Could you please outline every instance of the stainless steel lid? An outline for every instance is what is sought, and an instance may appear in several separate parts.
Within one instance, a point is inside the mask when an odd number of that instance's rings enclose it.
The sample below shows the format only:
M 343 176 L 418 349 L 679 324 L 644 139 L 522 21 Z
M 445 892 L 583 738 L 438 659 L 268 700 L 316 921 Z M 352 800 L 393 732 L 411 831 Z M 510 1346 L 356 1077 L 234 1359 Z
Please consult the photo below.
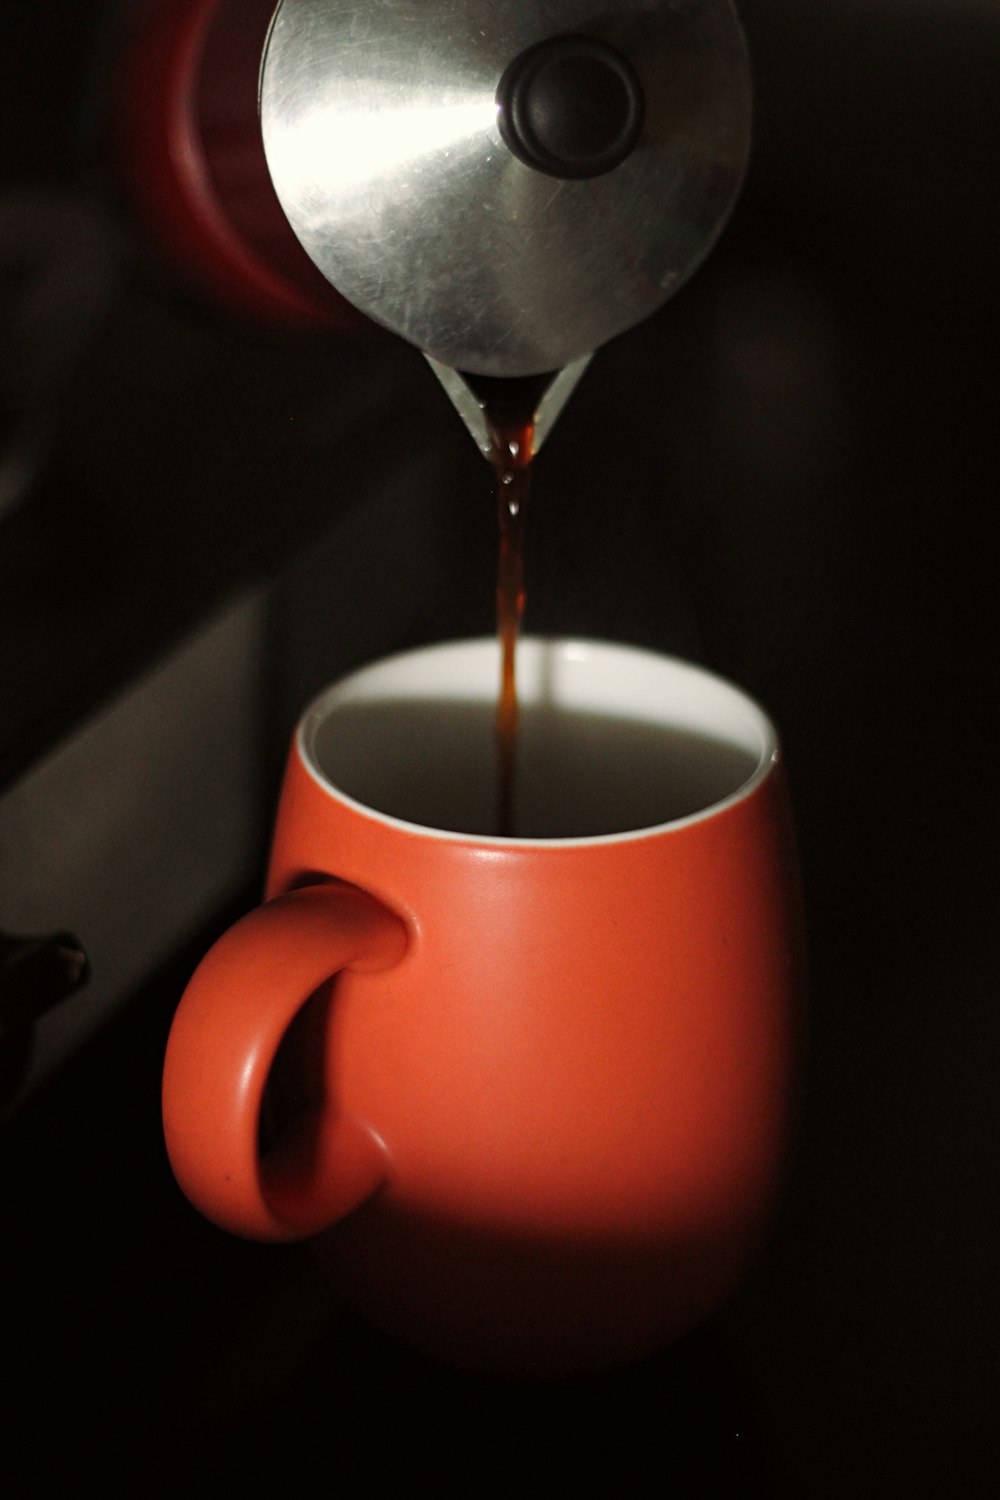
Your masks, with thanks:
M 750 76 L 744 37 L 730 0 L 617 0 L 600 8 L 579 0 L 280 0 L 265 50 L 260 82 L 263 143 L 276 192 L 293 229 L 318 267 L 347 300 L 446 365 L 475 374 L 524 375 L 564 368 L 649 315 L 684 283 L 712 247 L 739 193 L 750 144 Z

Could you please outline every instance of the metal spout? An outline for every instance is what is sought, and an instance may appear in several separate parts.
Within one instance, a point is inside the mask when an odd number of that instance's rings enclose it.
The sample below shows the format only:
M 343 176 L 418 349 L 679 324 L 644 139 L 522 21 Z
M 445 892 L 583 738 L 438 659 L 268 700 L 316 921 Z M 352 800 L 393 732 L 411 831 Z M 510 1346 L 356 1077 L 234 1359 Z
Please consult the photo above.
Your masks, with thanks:
M 480 452 L 488 461 L 492 460 L 493 444 L 484 412 L 484 404 L 469 386 L 461 373 L 429 355 L 424 356 L 442 385 Z M 565 366 L 554 378 L 542 395 L 534 414 L 532 458 L 537 454 L 570 396 L 591 360 L 593 354 L 588 354 Z

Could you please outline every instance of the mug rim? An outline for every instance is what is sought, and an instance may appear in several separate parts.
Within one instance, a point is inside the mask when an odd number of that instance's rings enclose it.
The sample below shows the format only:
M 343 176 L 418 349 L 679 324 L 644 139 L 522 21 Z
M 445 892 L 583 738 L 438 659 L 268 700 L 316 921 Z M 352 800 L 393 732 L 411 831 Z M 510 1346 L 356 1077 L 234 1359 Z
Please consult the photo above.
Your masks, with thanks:
M 741 713 L 747 726 L 753 726 L 759 737 L 754 770 L 736 789 L 695 812 L 637 828 L 612 833 L 558 837 L 532 837 L 458 831 L 404 819 L 354 797 L 322 769 L 315 747 L 319 731 L 339 704 L 357 701 L 378 701 L 378 695 L 366 695 L 365 688 L 380 678 L 391 678 L 398 670 L 462 656 L 493 659 L 496 667 L 489 694 L 452 692 L 445 695 L 461 702 L 494 703 L 500 678 L 500 646 L 495 636 L 457 638 L 422 645 L 380 657 L 351 670 L 322 690 L 300 716 L 292 744 L 305 771 L 324 794 L 366 819 L 404 833 L 453 844 L 507 850 L 538 848 L 571 849 L 633 843 L 706 823 L 750 798 L 783 759 L 779 737 L 772 719 L 752 696 L 728 679 L 694 662 L 643 646 L 584 637 L 524 635 L 518 643 L 518 691 L 522 692 L 521 675 L 525 661 L 549 656 L 579 665 L 598 656 L 625 659 L 709 690 Z M 439 701 L 448 683 L 438 680 L 433 696 Z M 416 702 L 433 695 L 425 692 L 404 693 Z M 650 714 L 643 722 L 654 724 L 672 722 Z

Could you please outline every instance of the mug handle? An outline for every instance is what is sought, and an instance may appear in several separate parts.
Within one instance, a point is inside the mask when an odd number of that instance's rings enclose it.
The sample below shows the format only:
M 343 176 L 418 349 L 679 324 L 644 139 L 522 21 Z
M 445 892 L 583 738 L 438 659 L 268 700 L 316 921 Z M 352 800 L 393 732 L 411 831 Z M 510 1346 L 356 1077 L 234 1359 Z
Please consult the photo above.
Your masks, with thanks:
M 166 1052 L 163 1082 L 163 1123 L 168 1156 L 180 1186 L 196 1207 L 220 1227 L 249 1238 L 275 1241 L 301 1239 L 315 1233 L 347 1214 L 380 1186 L 387 1174 L 384 1147 L 365 1125 L 345 1115 L 316 1131 L 314 1115 L 288 1130 L 263 1160 L 258 1151 L 258 1125 L 266 1081 L 284 1034 L 310 995 L 342 969 L 373 973 L 398 963 L 408 943 L 405 924 L 373 897 L 355 886 L 334 882 L 297 889 L 250 912 L 219 939 L 195 971 L 173 1021 Z

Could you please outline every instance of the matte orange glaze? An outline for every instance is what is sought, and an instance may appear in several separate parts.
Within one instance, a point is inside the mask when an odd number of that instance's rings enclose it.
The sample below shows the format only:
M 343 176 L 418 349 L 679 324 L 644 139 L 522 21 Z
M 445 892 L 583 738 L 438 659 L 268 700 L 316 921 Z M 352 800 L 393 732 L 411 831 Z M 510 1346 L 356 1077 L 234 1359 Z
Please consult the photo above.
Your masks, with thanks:
M 349 1298 L 385 1329 L 438 1356 L 477 1368 L 540 1372 L 608 1366 L 651 1351 L 710 1313 L 743 1269 L 773 1196 L 782 1153 L 798 969 L 798 933 L 785 791 L 776 765 L 748 796 L 698 821 L 613 840 L 523 844 L 436 835 L 376 817 L 338 798 L 305 767 L 297 746 L 291 755 L 277 821 L 265 906 L 239 923 L 208 956 L 184 997 L 170 1041 L 163 1089 L 167 1143 L 180 1185 L 203 1212 L 230 1231 L 269 1240 L 321 1234 L 316 1247 Z M 292 1017 L 315 990 L 310 1010 L 323 1063 L 308 1108 L 262 1166 L 258 1156 L 258 1116 L 270 1062 Z

